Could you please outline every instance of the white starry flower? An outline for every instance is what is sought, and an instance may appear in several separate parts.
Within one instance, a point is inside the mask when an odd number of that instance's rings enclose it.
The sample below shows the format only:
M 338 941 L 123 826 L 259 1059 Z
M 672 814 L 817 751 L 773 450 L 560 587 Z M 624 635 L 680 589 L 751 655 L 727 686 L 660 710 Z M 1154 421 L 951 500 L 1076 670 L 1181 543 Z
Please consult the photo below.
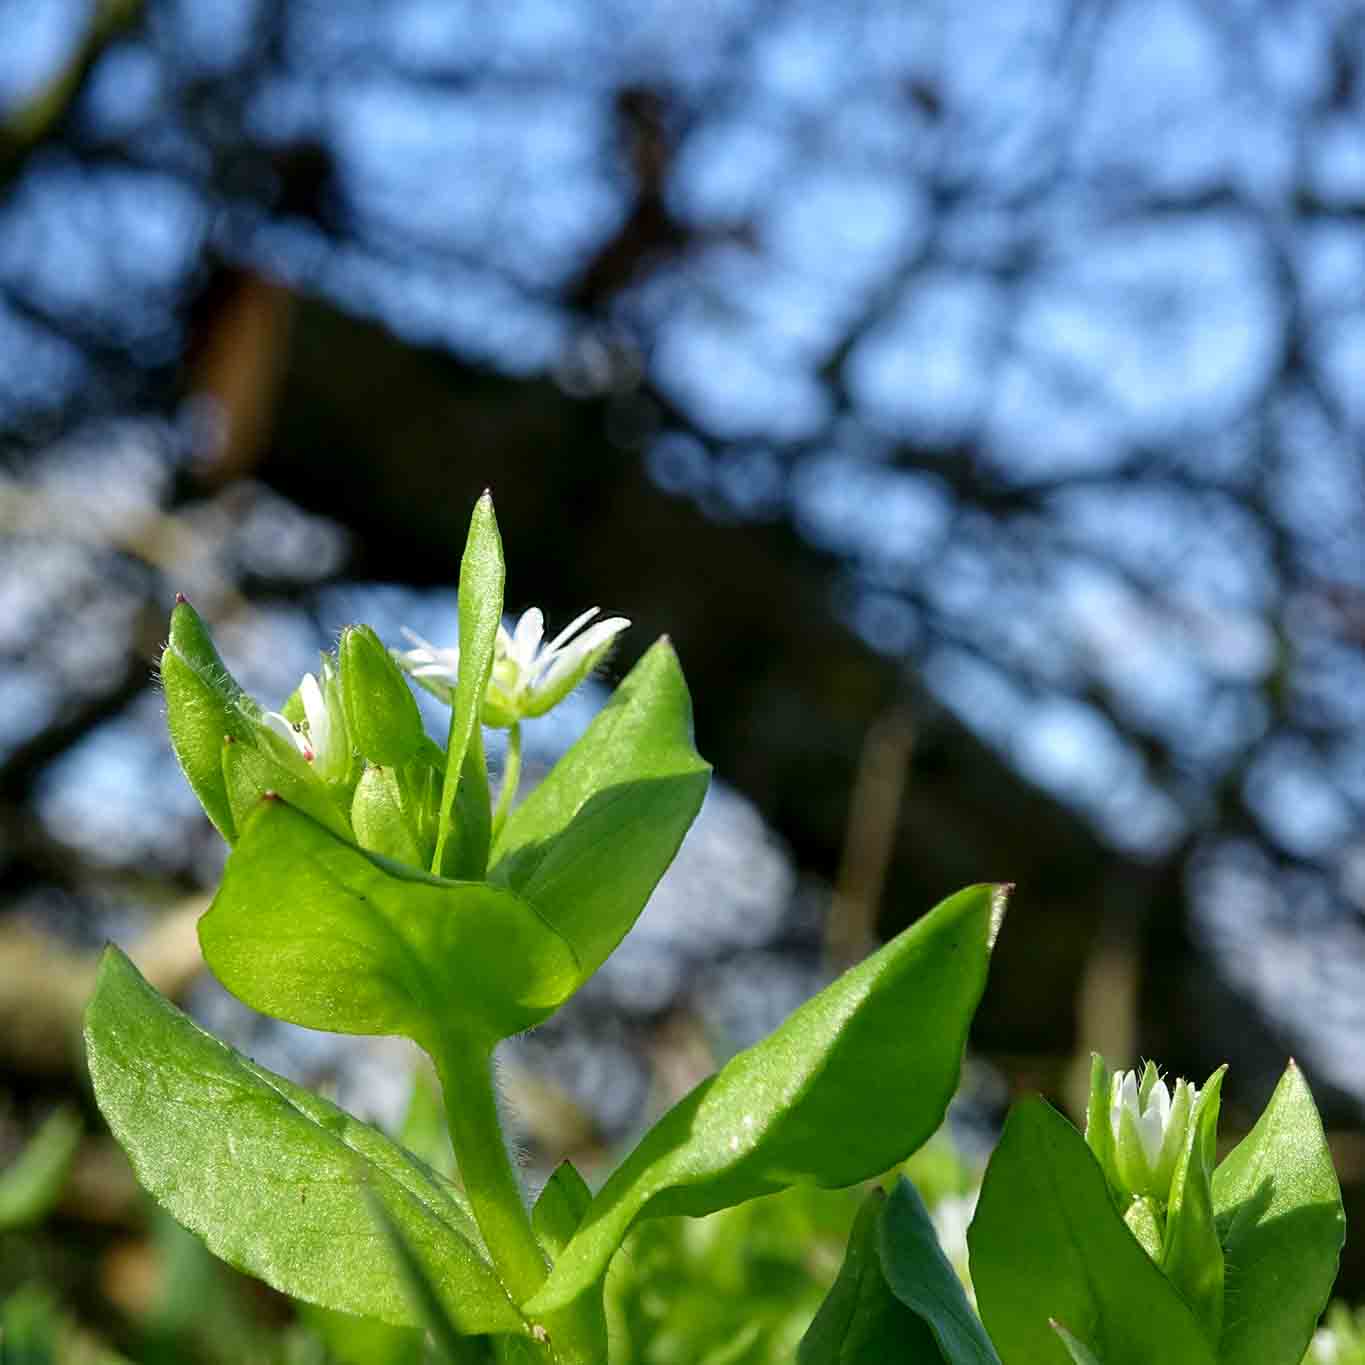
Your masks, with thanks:
M 542 716 L 572 691 L 602 659 L 616 637 L 631 624 L 626 618 L 612 617 L 589 624 L 600 610 L 596 606 L 582 613 L 547 644 L 543 644 L 544 614 L 533 606 L 523 614 L 510 634 L 500 623 L 495 641 L 494 662 L 484 701 L 483 721 L 504 728 L 523 718 Z M 459 655 L 458 647 L 440 648 L 404 627 L 402 633 L 413 647 L 406 651 L 394 651 L 394 657 L 413 678 L 447 703 L 451 702 L 458 677 Z

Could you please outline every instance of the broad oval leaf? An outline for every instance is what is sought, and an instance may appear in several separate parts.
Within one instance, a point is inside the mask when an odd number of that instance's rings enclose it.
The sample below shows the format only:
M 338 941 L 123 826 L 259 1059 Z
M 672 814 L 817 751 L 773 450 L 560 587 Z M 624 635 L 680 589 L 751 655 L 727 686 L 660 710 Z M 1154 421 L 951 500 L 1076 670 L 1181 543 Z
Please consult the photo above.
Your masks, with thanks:
M 881 1216 L 878 1242 L 882 1271 L 892 1293 L 928 1325 L 947 1365 L 1000 1365 L 1000 1360 L 968 1300 L 962 1283 L 942 1250 L 931 1219 L 915 1187 L 905 1177 L 899 1177 Z
M 229 990 L 257 1010 L 306 1027 L 361 1034 L 403 1034 L 432 1051 L 447 1028 L 487 1043 L 520 1031 L 544 1019 L 574 989 L 580 973 L 571 948 L 530 906 L 506 890 L 485 884 L 445 881 L 362 850 L 336 836 L 282 800 L 264 800 L 244 822 L 212 906 L 199 922 L 200 941 L 208 965 Z
M 845 1257 L 837 1278 L 798 1347 L 797 1365 L 878 1365 L 882 1362 L 912 1361 L 919 1365 L 939 1365 L 946 1360 L 926 1322 L 892 1292 L 884 1276 L 878 1248 L 880 1223 L 886 1197 L 881 1189 L 873 1189 L 861 1205 L 851 1232 Z
M 1219 1165 L 1213 1177 L 1214 1213 L 1225 1256 L 1227 1296 L 1219 1365 L 1297 1365 L 1303 1356 L 1335 1279 L 1346 1228 L 1339 1187 L 1316 1107 L 1300 1069 L 1291 1061 L 1264 1112 L 1248 1135 Z
M 586 979 L 603 963 L 638 917 L 699 810 L 709 781 L 710 767 L 693 748 L 690 698 L 674 650 L 665 638 L 652 646 L 626 677 L 585 733 L 509 818 L 494 848 L 491 879 L 532 903 L 573 945 Z
M 89 1068 L 99 1106 L 145 1188 L 225 1261 L 304 1301 L 401 1325 L 419 1324 L 366 1200 L 362 1179 L 437 1276 L 436 1285 L 446 1310 L 466 1333 L 524 1332 L 528 1329 L 479 1249 L 478 1233 L 461 1194 L 409 1153 L 330 1103 L 250 1062 L 202 1030 L 148 985 L 122 952 L 110 947 L 104 957 L 84 1027 Z
M 634 1220 L 641 1215 L 708 1214 L 799 1182 L 838 1188 L 880 1174 L 908 1156 L 937 1129 L 956 1088 L 968 1027 L 982 992 L 1006 894 L 1000 886 L 976 886 L 956 894 L 796 1010 L 768 1039 L 738 1054 L 664 1116 L 609 1178 L 530 1307 L 537 1312 L 568 1302 L 597 1280 Z
M 1196 1365 L 1214 1365 L 1214 1353 L 1187 1305 L 1123 1222 L 1111 1200 L 1102 1171 L 1081 1134 L 1045 1102 L 1035 1099 L 1014 1106 L 988 1166 L 977 1210 L 968 1234 L 971 1272 L 984 1325 L 1006 1365 L 1067 1365 L 1073 1357 L 1050 1323 L 1058 1320 L 1107 1365 L 1150 1365 L 1156 1361 Z

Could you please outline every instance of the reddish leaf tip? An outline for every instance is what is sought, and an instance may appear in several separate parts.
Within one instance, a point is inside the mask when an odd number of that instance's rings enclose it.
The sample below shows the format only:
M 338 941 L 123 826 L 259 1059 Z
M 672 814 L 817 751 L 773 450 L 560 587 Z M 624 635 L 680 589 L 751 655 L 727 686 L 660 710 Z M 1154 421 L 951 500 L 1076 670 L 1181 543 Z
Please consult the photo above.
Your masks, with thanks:
M 176 591 L 175 598 L 176 605 L 188 605 L 188 599 L 182 592 Z

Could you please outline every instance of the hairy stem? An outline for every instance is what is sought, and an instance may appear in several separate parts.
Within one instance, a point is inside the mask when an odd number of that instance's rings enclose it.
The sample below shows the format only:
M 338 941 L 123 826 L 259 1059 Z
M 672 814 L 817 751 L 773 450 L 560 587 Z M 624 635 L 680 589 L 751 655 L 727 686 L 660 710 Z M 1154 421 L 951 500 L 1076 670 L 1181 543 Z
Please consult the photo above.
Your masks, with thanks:
M 513 805 L 520 779 L 522 746 L 520 723 L 514 721 L 509 730 L 507 751 L 501 784 L 492 822 L 492 842 L 496 843 Z

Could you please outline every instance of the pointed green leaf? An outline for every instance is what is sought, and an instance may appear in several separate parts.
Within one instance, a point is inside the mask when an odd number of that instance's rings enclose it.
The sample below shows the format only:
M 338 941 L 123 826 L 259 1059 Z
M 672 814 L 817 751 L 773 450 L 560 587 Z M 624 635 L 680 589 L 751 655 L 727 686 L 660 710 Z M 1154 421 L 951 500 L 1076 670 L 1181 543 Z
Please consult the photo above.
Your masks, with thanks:
M 58 1201 L 82 1136 L 82 1125 L 79 1115 L 69 1108 L 64 1107 L 56 1110 L 48 1117 L 11 1164 L 0 1173 L 0 1232 L 20 1227 L 41 1220 Z
M 1102 1365 L 1099 1359 L 1082 1343 L 1078 1340 L 1061 1324 L 1053 1320 L 1051 1326 L 1068 1350 L 1074 1365 Z
M 878 1243 L 883 1274 L 893 1294 L 927 1324 L 947 1365 L 1000 1365 L 1000 1360 L 967 1298 L 964 1287 L 941 1248 L 931 1218 L 914 1186 L 902 1176 L 898 1179 L 881 1216 Z
M 1221 1087 L 1226 1067 L 1219 1068 L 1200 1091 L 1186 1129 L 1184 1145 L 1177 1160 L 1167 1212 L 1161 1264 L 1169 1279 L 1176 1285 L 1200 1321 L 1210 1342 L 1216 1346 L 1221 1336 L 1224 1306 L 1224 1256 L 1215 1224 L 1212 1193 Z
M 470 784 L 465 759 L 478 725 L 494 661 L 497 632 L 502 617 L 505 571 L 501 541 L 490 494 L 484 493 L 475 507 L 461 564 L 458 598 L 459 638 L 459 662 L 448 737 L 446 774 L 440 809 L 441 817 L 433 870 L 444 869 L 449 876 L 478 878 L 484 875 L 487 867 L 462 866 L 451 868 L 444 857 L 446 845 L 451 835 L 457 788 Z M 487 779 L 484 773 L 482 799 L 487 802 Z
M 1004 909 L 1004 888 L 978 885 L 958 893 L 797 1009 L 768 1039 L 738 1054 L 661 1119 L 610 1177 L 531 1306 L 537 1312 L 568 1302 L 598 1279 L 634 1220 L 640 1215 L 707 1214 L 801 1182 L 837 1188 L 873 1177 L 904 1159 L 938 1129 L 956 1087 L 968 1028 L 983 988 L 992 944 Z
M 175 756 L 207 815 L 228 843 L 234 841 L 236 831 L 220 761 L 225 736 L 244 741 L 252 739 L 259 708 L 242 690 L 224 665 L 201 618 L 187 601 L 180 600 L 171 613 L 169 640 L 161 660 L 161 681 L 166 700 L 168 728 Z
M 352 745 L 371 763 L 389 768 L 406 762 L 416 754 L 425 732 L 415 700 L 400 668 L 370 626 L 358 625 L 343 630 L 338 649 L 340 679 L 347 731 Z
M 557 1258 L 580 1224 L 591 1203 L 591 1191 L 570 1160 L 565 1159 L 557 1166 L 536 1200 L 532 1215 L 533 1230 L 541 1244 L 550 1254 L 551 1259 Z
M 517 1332 L 525 1325 L 481 1253 L 472 1216 L 457 1189 L 382 1135 L 321 1098 L 262 1069 L 204 1032 L 149 986 L 121 952 L 107 949 L 85 1022 L 87 1055 L 96 1099 L 143 1186 L 223 1259 L 286 1293 L 313 1303 L 402 1325 L 416 1325 L 416 1319 L 356 1180 L 357 1165 L 427 1264 L 439 1268 L 438 1289 L 451 1316 L 466 1332 Z
M 1219 1365 L 1298 1365 L 1335 1280 L 1345 1227 L 1339 1187 L 1316 1107 L 1300 1070 L 1291 1062 L 1255 1127 L 1218 1167 L 1213 1178 L 1214 1211 L 1226 1261 L 1227 1294 L 1224 1329 L 1219 1352 Z
M 638 917 L 699 810 L 709 781 L 710 768 L 693 748 L 690 699 L 674 650 L 662 639 L 643 656 L 581 738 L 509 818 L 495 848 L 491 879 L 529 900 L 575 946 L 585 978 L 597 970 Z
M 856 1217 L 841 1270 L 800 1344 L 797 1355 L 798 1365 L 878 1365 L 882 1362 L 906 1361 L 921 1365 L 938 1365 L 946 1360 L 925 1321 L 893 1294 L 883 1274 L 878 1248 L 880 1217 L 887 1196 L 876 1188 L 866 1197 Z
M 448 1028 L 489 1043 L 540 1022 L 567 996 L 579 978 L 572 949 L 532 908 L 504 889 L 484 884 L 445 881 L 366 852 L 338 838 L 283 801 L 263 801 L 244 823 L 214 902 L 198 924 L 205 960 L 226 987 L 253 1008 L 302 1026 L 353 1033 L 406 1035 L 432 1052 L 439 1033 Z
M 1014 1107 L 988 1167 L 977 1210 L 968 1235 L 972 1278 L 985 1327 L 1006 1365 L 1065 1365 L 1070 1355 L 1049 1320 L 1061 1321 L 1109 1365 L 1152 1365 L 1152 1361 L 1213 1365 L 1214 1355 L 1190 1309 L 1124 1224 L 1113 1205 L 1101 1171 L 1084 1139 L 1063 1117 L 1041 1100 L 1028 1100 Z

